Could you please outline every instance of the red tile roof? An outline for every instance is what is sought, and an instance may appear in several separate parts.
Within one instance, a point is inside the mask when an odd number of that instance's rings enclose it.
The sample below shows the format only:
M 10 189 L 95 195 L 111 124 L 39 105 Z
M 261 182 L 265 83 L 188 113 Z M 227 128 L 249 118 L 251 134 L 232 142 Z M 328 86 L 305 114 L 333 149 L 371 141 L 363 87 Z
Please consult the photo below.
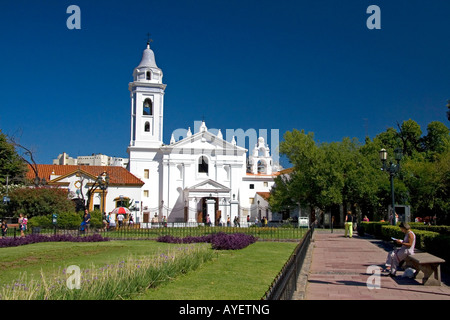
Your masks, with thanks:
M 263 199 L 268 200 L 270 196 L 270 192 L 257 192 L 257 194 L 263 198 Z
M 70 176 L 80 170 L 94 177 L 96 177 L 104 172 L 108 173 L 110 177 L 110 185 L 136 185 L 141 186 L 145 184 L 138 178 L 132 174 L 125 168 L 118 166 L 98 166 L 76 165 L 55 165 L 37 164 L 38 174 L 40 178 L 45 178 L 47 182 L 51 182 L 50 177 L 51 175 L 64 176 Z M 28 165 L 27 179 L 34 180 L 35 174 L 32 168 Z

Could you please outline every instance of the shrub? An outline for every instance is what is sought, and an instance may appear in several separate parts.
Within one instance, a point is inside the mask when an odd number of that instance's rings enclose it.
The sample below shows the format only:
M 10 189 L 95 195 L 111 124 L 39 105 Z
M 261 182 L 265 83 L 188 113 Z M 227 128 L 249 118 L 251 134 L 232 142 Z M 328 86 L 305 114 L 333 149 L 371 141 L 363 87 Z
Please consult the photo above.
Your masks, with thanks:
M 434 246 L 433 243 L 433 239 L 440 235 L 438 233 L 429 231 L 425 231 L 412 229 L 412 230 L 416 236 L 416 243 L 415 247 L 418 249 L 432 253 L 431 252 Z M 382 227 L 382 239 L 388 240 L 392 237 L 400 239 L 404 239 L 404 233 L 400 229 L 400 228 L 396 226 L 392 226 L 388 225 Z
M 81 223 L 83 220 L 84 212 L 77 212 L 79 213 L 71 212 L 63 212 L 58 214 L 57 223 L 58 228 L 65 229 L 75 229 L 79 228 Z M 36 227 L 51 228 L 53 227 L 52 218 L 52 214 L 47 215 L 37 216 L 30 219 L 29 220 L 28 228 Z M 100 211 L 90 211 L 91 219 L 91 228 L 102 228 L 102 216 Z
M 249 235 L 237 233 L 232 234 L 219 233 L 212 237 L 212 248 L 216 250 L 235 250 L 242 249 L 255 242 L 256 242 L 256 237 Z
M 69 235 L 55 235 L 49 236 L 37 234 L 32 234 L 24 237 L 7 237 L 0 239 L 0 247 L 13 247 L 18 246 L 35 243 L 46 242 L 94 242 L 109 241 L 109 238 L 103 237 L 99 234 L 95 234 L 81 237 Z
M 211 243 L 213 249 L 218 250 L 236 250 L 244 248 L 253 243 L 256 242 L 257 238 L 251 235 L 242 234 L 240 233 L 228 234 L 221 232 L 219 233 L 202 236 L 193 237 L 195 236 L 189 236 L 182 238 L 176 237 L 169 235 L 161 236 L 157 238 L 157 242 L 175 243 L 179 244 L 186 243 L 197 243 L 202 242 Z
M 40 188 L 22 188 L 13 190 L 10 194 L 10 200 L 9 209 L 11 212 L 22 213 L 29 218 L 36 216 L 46 215 L 55 213 L 59 214 L 63 212 L 75 212 L 75 205 L 67 196 L 67 190 L 62 188 L 53 188 L 44 187 Z
M 378 238 L 380 238 L 382 234 L 381 230 L 382 226 L 385 226 L 390 224 L 387 222 L 361 222 L 359 225 L 359 226 L 365 234 L 366 233 L 370 234 Z

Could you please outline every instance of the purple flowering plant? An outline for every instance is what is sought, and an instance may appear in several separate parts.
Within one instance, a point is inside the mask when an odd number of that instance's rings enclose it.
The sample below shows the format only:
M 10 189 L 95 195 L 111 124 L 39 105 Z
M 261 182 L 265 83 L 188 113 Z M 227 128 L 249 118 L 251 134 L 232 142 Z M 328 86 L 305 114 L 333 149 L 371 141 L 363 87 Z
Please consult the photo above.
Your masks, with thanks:
M 200 243 L 202 242 L 211 243 L 213 249 L 218 250 L 235 250 L 242 249 L 255 242 L 256 242 L 257 238 L 251 235 L 244 234 L 240 233 L 228 234 L 222 232 L 218 233 L 202 236 L 189 236 L 182 238 L 169 235 L 161 236 L 157 238 L 157 241 L 160 242 L 181 244 L 190 243 Z
M 99 234 L 95 234 L 81 237 L 77 236 L 67 235 L 50 235 L 50 236 L 38 234 L 33 234 L 23 237 L 5 237 L 0 240 L 0 247 L 12 247 L 30 244 L 34 243 L 47 242 L 94 242 L 109 241 L 109 238 L 103 237 Z

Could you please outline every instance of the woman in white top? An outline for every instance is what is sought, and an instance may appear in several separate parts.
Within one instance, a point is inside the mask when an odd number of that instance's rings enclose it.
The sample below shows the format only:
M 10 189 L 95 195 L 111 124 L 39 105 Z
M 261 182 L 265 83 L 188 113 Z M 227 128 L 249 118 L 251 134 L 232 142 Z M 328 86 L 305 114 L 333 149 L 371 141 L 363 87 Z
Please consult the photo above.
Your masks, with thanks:
M 402 232 L 406 234 L 403 240 L 396 239 L 395 242 L 402 247 L 395 249 L 388 254 L 386 262 L 386 266 L 385 270 L 389 272 L 390 275 L 395 276 L 397 270 L 400 263 L 409 255 L 413 255 L 415 246 L 416 238 L 415 234 L 411 231 L 408 223 L 401 222 L 399 226 Z

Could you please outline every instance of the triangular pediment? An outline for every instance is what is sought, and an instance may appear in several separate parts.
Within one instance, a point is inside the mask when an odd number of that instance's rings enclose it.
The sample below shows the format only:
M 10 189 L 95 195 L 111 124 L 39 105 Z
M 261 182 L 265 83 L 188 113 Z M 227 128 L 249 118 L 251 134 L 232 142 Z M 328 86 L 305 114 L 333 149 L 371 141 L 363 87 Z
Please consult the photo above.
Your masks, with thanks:
M 211 179 L 209 179 L 190 187 L 186 189 L 189 191 L 207 191 L 216 192 L 220 191 L 225 192 L 229 192 L 230 190 L 231 189 Z
M 53 179 L 51 175 L 52 179 L 48 182 L 51 183 L 67 182 L 74 176 L 79 177 L 79 179 L 82 177 L 88 180 L 96 181 L 97 177 L 83 170 L 79 169 L 78 169 L 60 176 L 55 176 Z
M 176 149 L 199 150 L 212 150 L 219 151 L 219 153 L 222 149 L 225 153 L 237 151 L 240 153 L 244 153 L 248 150 L 225 140 L 219 137 L 208 131 L 204 131 L 202 132 L 198 132 L 190 137 L 186 137 L 183 139 L 169 145 L 164 146 L 163 149 L 168 151 Z

